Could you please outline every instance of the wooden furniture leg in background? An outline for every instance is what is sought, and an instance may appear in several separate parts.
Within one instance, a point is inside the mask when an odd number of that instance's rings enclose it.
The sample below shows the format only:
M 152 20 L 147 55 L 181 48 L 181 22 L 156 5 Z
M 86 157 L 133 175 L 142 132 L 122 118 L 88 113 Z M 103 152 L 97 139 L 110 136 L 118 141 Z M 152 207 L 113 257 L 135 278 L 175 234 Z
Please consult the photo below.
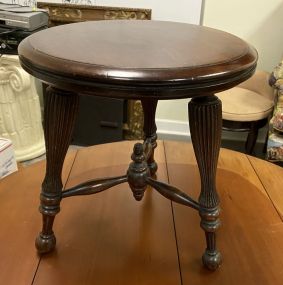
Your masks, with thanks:
M 207 247 L 202 258 L 204 265 L 211 270 L 215 270 L 221 263 L 221 255 L 216 246 L 216 231 L 220 225 L 220 221 L 218 218 L 220 209 L 219 206 L 219 198 L 216 189 L 216 172 L 219 153 L 221 140 L 222 113 L 221 106 L 221 101 L 215 96 L 205 96 L 203 97 L 197 97 L 192 99 L 189 104 L 189 119 L 192 141 L 201 179 L 201 192 L 199 198 L 200 209 L 199 212 L 201 219 L 201 228 L 205 231 Z
M 257 140 L 258 135 L 259 127 L 257 122 L 252 122 L 251 124 L 251 128 L 249 132 L 248 133 L 247 139 L 245 145 L 246 154 L 252 154 Z
M 148 151 L 144 151 L 149 154 L 147 158 L 148 167 L 149 167 L 151 175 L 152 177 L 156 172 L 158 167 L 157 164 L 154 159 L 154 150 L 157 146 L 156 139 L 157 141 L 157 133 L 156 135 L 157 128 L 155 122 L 155 116 L 158 100 L 149 98 L 149 99 L 141 99 L 144 115 L 144 137 L 145 147 L 147 148 L 149 143 L 151 146 L 151 151 L 147 152 Z
M 75 118 L 78 108 L 78 95 L 74 93 L 68 92 L 51 87 L 48 87 L 44 99 L 45 106 L 44 115 L 44 131 L 46 147 L 46 172 L 44 180 L 42 184 L 42 189 L 40 197 L 41 202 L 39 210 L 42 214 L 43 222 L 42 230 L 36 240 L 36 247 L 39 253 L 46 253 L 52 251 L 56 244 L 56 239 L 52 229 L 55 216 L 60 210 L 61 192 L 63 187 L 61 178 L 61 174 L 65 156 L 69 146 Z

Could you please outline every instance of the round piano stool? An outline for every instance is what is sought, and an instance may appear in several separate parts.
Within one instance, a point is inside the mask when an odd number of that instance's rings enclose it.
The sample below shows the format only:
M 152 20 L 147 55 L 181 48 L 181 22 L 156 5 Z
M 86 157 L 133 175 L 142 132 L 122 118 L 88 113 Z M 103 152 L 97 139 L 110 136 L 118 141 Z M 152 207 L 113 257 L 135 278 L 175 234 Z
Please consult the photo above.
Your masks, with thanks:
M 46 174 L 42 186 L 40 210 L 43 217 L 43 228 L 36 241 L 37 250 L 41 253 L 47 253 L 55 247 L 56 240 L 52 228 L 55 216 L 60 210 L 60 201 L 69 196 L 95 194 L 118 184 L 128 182 L 134 197 L 138 201 L 142 199 L 147 186 L 151 186 L 166 198 L 197 210 L 201 219 L 201 228 L 205 231 L 206 247 L 202 258 L 204 266 L 213 271 L 221 264 L 221 255 L 216 246 L 216 232 L 220 225 L 219 214 L 220 210 L 219 199 L 215 184 L 216 171 L 220 146 L 222 121 L 221 102 L 214 94 L 232 87 L 251 77 L 256 67 L 257 55 L 256 51 L 241 39 L 221 31 L 199 26 L 179 23 L 154 21 L 95 21 L 59 26 L 36 33 L 22 41 L 19 47 L 19 53 L 21 64 L 26 71 L 48 84 L 45 100 L 44 128 L 47 154 Z M 126 174 L 122 176 L 92 180 L 62 191 L 61 171 L 70 140 L 78 106 L 79 94 L 93 95 L 113 98 L 136 99 L 141 100 L 145 115 L 144 124 L 144 144 L 137 143 L 133 150 L 131 163 Z M 157 164 L 154 158 L 154 150 L 157 146 L 156 139 L 155 113 L 158 100 L 172 100 L 191 97 L 188 107 L 190 128 L 193 146 L 199 169 L 201 182 L 201 191 L 198 202 L 174 187 L 156 180 L 153 176 L 157 170 Z

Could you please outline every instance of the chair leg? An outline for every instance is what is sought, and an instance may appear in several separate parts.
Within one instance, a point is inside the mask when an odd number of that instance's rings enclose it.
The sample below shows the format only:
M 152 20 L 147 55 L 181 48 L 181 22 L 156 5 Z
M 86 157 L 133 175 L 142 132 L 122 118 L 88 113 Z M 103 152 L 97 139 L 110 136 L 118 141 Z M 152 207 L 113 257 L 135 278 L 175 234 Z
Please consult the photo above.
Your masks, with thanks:
M 251 128 L 248 134 L 245 146 L 246 154 L 252 154 L 254 149 L 255 144 L 258 136 L 258 131 L 259 129 L 257 125 L 253 123 L 251 126 Z
M 265 142 L 263 148 L 263 150 L 262 150 L 265 155 L 267 152 L 267 148 L 269 136 L 270 129 L 269 131 L 269 125 L 268 127 L 265 138 Z

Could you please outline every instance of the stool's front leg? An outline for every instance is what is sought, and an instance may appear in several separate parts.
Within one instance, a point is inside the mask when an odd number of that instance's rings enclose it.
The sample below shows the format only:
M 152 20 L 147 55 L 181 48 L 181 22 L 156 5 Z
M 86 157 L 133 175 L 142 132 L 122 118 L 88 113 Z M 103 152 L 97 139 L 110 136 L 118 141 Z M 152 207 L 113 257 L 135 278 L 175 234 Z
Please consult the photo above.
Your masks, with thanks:
M 150 144 L 150 148 L 151 150 L 147 158 L 148 167 L 149 167 L 151 175 L 152 177 L 156 172 L 158 167 L 157 164 L 154 159 L 154 150 L 157 146 L 156 139 L 157 141 L 157 133 L 156 135 L 157 128 L 155 122 L 155 117 L 156 109 L 158 101 L 157 99 L 147 98 L 141 100 L 144 114 L 144 138 L 145 144 Z
M 221 140 L 222 112 L 221 107 L 221 101 L 214 95 L 212 96 L 198 97 L 192 99 L 189 105 L 189 119 L 192 141 L 200 173 L 201 181 L 201 191 L 199 199 L 200 208 L 199 213 L 201 217 L 201 227 L 204 229 L 206 237 L 207 247 L 203 256 L 203 262 L 206 267 L 214 271 L 221 264 L 221 255 L 216 248 L 216 238 L 215 233 L 220 224 L 218 217 L 219 215 L 219 198 L 216 191 L 216 172 L 220 146 Z
M 46 172 L 44 180 L 42 184 L 42 189 L 40 197 L 41 202 L 40 209 L 43 219 L 43 226 L 42 231 L 36 239 L 36 247 L 39 253 L 47 253 L 54 249 L 56 243 L 56 239 L 52 229 L 55 216 L 60 210 L 61 193 L 63 185 L 62 186 L 61 173 L 66 153 L 70 142 L 75 118 L 78 108 L 78 95 L 73 93 L 60 90 L 52 87 L 48 87 L 45 94 L 44 103 L 44 131 L 46 147 Z

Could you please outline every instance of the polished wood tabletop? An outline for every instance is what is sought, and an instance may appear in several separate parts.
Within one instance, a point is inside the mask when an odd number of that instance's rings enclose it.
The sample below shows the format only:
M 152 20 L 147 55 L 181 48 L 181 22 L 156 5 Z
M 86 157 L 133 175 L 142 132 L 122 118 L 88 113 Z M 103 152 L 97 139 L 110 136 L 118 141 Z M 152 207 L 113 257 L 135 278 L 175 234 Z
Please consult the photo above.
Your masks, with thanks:
M 255 49 L 239 38 L 225 32 L 201 26 L 170 22 L 156 21 L 113 21 L 109 20 L 78 23 L 54 27 L 34 34 L 22 41 L 19 47 L 19 57 L 23 68 L 36 77 L 65 90 L 75 91 L 104 96 L 130 98 L 146 96 L 161 99 L 190 97 L 210 92 L 218 92 L 233 86 L 250 77 L 256 67 L 257 55 Z
M 281 285 L 283 281 L 283 221 L 283 169 L 268 162 L 233 151 L 221 149 L 217 173 L 217 187 L 221 201 L 221 215 L 222 225 L 218 237 L 218 247 L 222 252 L 224 261 L 220 269 L 212 273 L 203 268 L 199 257 L 205 244 L 203 233 L 199 226 L 199 218 L 198 213 L 184 206 L 169 202 L 153 189 L 148 188 L 142 201 L 138 202 L 132 198 L 132 193 L 128 185 L 124 184 L 96 195 L 87 197 L 79 196 L 63 201 L 64 210 L 59 214 L 55 223 L 54 231 L 58 234 L 58 248 L 50 254 L 39 257 L 34 250 L 34 237 L 37 233 L 41 223 L 41 218 L 38 214 L 38 196 L 45 166 L 45 161 L 26 167 L 0 181 L 0 273 L 0 284 L 21 285 L 103 284 L 168 285 L 201 285 L 205 284 L 218 285 Z M 118 175 L 127 169 L 130 159 L 128 154 L 135 142 L 122 142 L 101 145 L 69 152 L 64 165 L 63 176 L 64 187 L 68 187 L 89 179 L 111 175 Z M 155 156 L 159 166 L 157 174 L 159 180 L 172 183 L 194 198 L 198 197 L 200 189 L 200 180 L 192 146 L 188 143 L 159 141 Z

